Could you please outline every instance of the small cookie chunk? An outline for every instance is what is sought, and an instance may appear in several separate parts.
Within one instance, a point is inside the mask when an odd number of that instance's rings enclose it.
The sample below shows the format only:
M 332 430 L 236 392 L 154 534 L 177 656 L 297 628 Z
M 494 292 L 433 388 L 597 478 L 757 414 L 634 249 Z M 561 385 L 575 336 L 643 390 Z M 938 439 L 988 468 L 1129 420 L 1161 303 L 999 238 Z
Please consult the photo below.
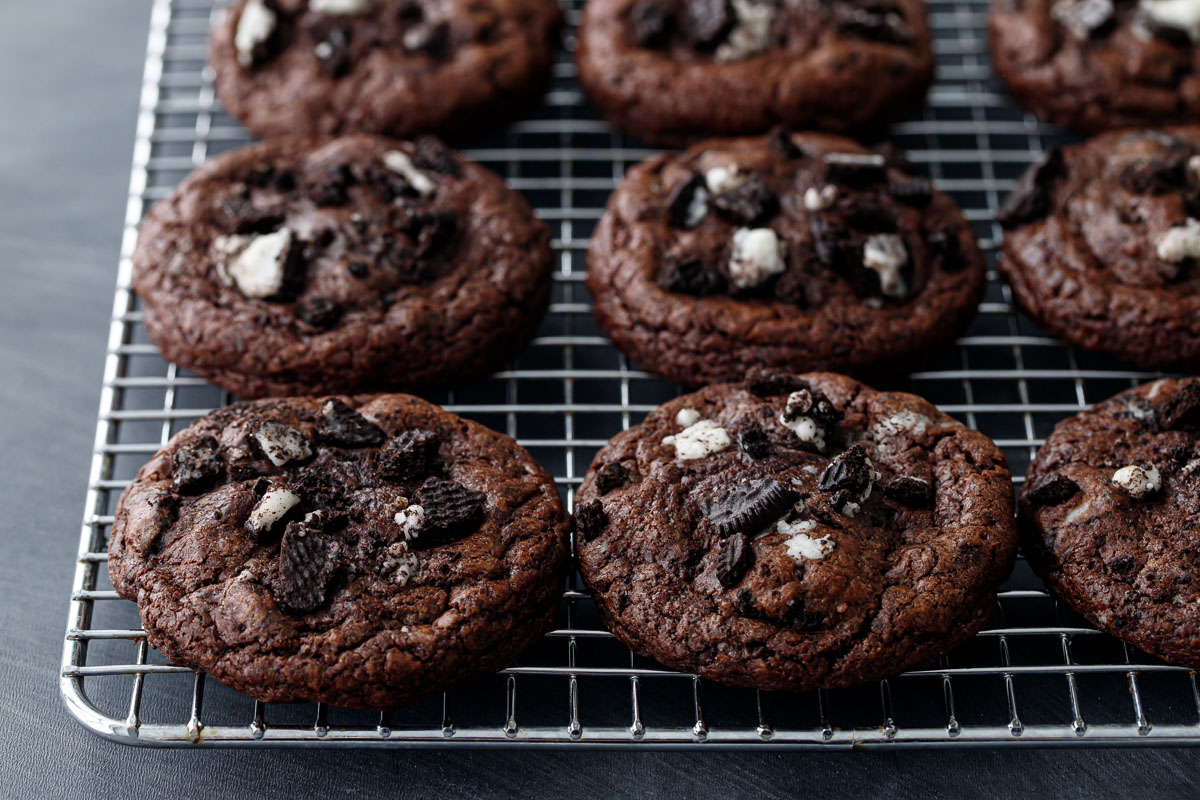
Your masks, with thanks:
M 1194 0 L 994 0 L 989 18 L 989 42 L 997 73 L 1005 80 L 1018 103 L 1050 122 L 1085 133 L 1124 128 L 1193 122 L 1200 120 L 1200 7 Z
M 1200 170 L 1200 126 L 1150 131 L 1128 131 L 1103 134 L 1084 143 L 1052 151 L 1032 166 L 1002 206 L 997 220 L 1006 228 L 998 268 L 1011 286 L 1017 303 L 1041 326 L 1072 344 L 1104 352 L 1137 367 L 1194 370 L 1200 363 L 1200 295 L 1193 290 L 1200 273 Z
M 167 197 L 155 203 L 143 221 L 133 259 L 133 284 L 144 304 L 147 331 L 167 359 L 192 370 L 239 397 L 457 385 L 481 376 L 515 356 L 535 331 L 549 298 L 553 261 L 548 232 L 523 199 L 494 175 L 429 137 L 410 144 L 367 135 L 342 137 L 316 146 L 306 140 L 280 139 L 221 154 L 192 174 Z
M 1017 543 L 1010 474 L 1002 452 L 982 434 L 964 427 L 916 396 L 875 391 L 849 378 L 831 373 L 791 374 L 755 372 L 745 383 L 714 385 L 666 403 L 602 447 L 576 493 L 579 569 L 608 628 L 635 653 L 718 682 L 759 689 L 791 691 L 848 686 L 923 666 L 972 636 L 989 619 L 998 587 L 1013 565 Z M 680 459 L 677 445 L 682 432 L 703 422 L 728 431 L 760 430 L 771 448 L 747 458 L 744 441 L 757 451 L 762 441 L 753 435 L 694 458 Z M 824 445 L 803 440 L 783 422 L 790 397 L 803 392 Z M 628 464 L 629 479 L 619 492 L 602 494 L 599 483 L 605 464 Z
M 540 95 L 548 81 L 562 23 L 560 5 L 553 0 L 239 0 L 225 10 L 213 29 L 209 57 L 221 103 L 257 138 L 291 135 L 330 136 L 360 131 L 406 137 L 422 133 L 448 134 L 465 131 L 477 123 L 508 117 Z
M 951 198 L 851 141 L 829 135 L 776 132 L 772 136 L 702 142 L 682 154 L 659 155 L 630 170 L 611 198 L 589 245 L 587 281 L 597 322 L 619 348 L 640 365 L 686 386 L 738 379 L 751 363 L 793 370 L 832 368 L 859 371 L 880 364 L 906 363 L 961 332 L 974 313 L 985 287 L 985 263 L 968 224 Z
M 142 468 L 120 499 L 109 539 L 109 576 L 119 595 L 137 602 L 148 641 L 175 664 L 207 672 L 222 683 L 267 703 L 317 701 L 350 708 L 385 709 L 504 667 L 554 624 L 565 574 L 569 522 L 551 476 L 513 440 L 407 394 L 263 400 L 220 408 L 180 432 Z M 251 443 L 263 429 L 307 443 L 308 457 L 283 459 Z M 330 414 L 353 421 L 354 436 L 329 436 Z M 433 441 L 445 444 L 438 459 L 415 457 Z M 395 452 L 409 452 L 409 469 L 395 470 Z
M 589 0 L 584 7 L 576 58 L 581 83 L 601 112 L 616 126 L 651 144 L 676 145 L 710 135 L 742 135 L 766 132 L 773 124 L 877 137 L 881 126 L 904 117 L 919 107 L 933 78 L 934 56 L 924 3 L 919 0 L 821 0 L 817 2 L 778 3 L 771 0 Z
M 1059 423 L 1033 459 L 1017 505 L 1024 553 L 1051 593 L 1104 631 L 1170 663 L 1200 669 L 1200 543 L 1195 528 L 1200 512 L 1200 430 L 1181 419 L 1180 408 L 1200 409 L 1200 378 L 1162 379 L 1123 392 Z

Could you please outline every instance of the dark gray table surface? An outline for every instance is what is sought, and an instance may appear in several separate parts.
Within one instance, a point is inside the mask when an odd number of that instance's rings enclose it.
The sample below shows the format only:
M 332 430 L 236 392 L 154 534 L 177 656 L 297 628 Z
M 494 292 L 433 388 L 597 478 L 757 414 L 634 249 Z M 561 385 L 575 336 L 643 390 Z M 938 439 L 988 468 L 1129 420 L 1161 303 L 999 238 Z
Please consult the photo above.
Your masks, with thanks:
M 107 325 L 123 218 L 149 7 L 145 0 L 108 0 L 88 3 L 44 0 L 8 4 L 0 33 L 0 448 L 0 593 L 0 795 L 16 797 L 148 797 L 179 793 L 189 797 L 328 797 L 378 794 L 392 797 L 517 796 L 645 796 L 738 797 L 855 796 L 864 791 L 895 796 L 1022 796 L 1091 797 L 1141 792 L 1193 796 L 1200 750 L 1007 751 L 791 754 L 575 752 L 153 751 L 110 744 L 86 733 L 69 718 L 58 700 L 57 677 L 70 580 L 90 456 Z

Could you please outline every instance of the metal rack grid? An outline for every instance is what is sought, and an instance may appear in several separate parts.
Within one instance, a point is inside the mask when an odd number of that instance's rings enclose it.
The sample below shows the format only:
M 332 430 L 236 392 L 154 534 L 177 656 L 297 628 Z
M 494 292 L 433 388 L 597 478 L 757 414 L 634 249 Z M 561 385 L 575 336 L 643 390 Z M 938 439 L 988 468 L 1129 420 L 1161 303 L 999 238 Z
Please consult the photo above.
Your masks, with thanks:
M 154 0 L 126 219 L 91 472 L 62 663 L 61 692 L 69 711 L 90 730 L 116 741 L 144 745 L 567 746 L 809 748 L 1200 743 L 1200 697 L 1194 672 L 1164 665 L 1098 632 L 1047 596 L 1023 561 L 1003 589 L 991 622 L 972 642 L 926 669 L 860 689 L 781 695 L 723 688 L 634 657 L 603 629 L 576 576 L 567 587 L 558 628 L 503 673 L 393 712 L 367 714 L 313 705 L 263 705 L 162 659 L 143 638 L 134 604 L 118 599 L 106 579 L 106 536 L 118 495 L 139 466 L 178 429 L 230 397 L 161 359 L 145 335 L 137 300 L 128 289 L 136 227 L 145 209 L 209 155 L 246 143 L 246 134 L 217 104 L 204 61 L 213 0 Z M 552 306 L 535 342 L 510 367 L 476 386 L 430 399 L 516 437 L 552 470 L 568 501 L 597 448 L 679 389 L 628 364 L 596 330 L 582 280 L 587 239 L 623 169 L 653 152 L 608 128 L 588 105 L 576 84 L 569 52 L 562 53 L 543 107 L 507 132 L 470 144 L 466 151 L 524 192 L 553 231 L 558 262 Z M 1054 422 L 1121 389 L 1154 377 L 1071 349 L 1041 333 L 1012 308 L 1010 294 L 993 273 L 978 319 L 956 345 L 929 355 L 892 388 L 912 390 L 998 441 L 1019 477 Z M 991 74 L 984 41 L 986 0 L 930 0 L 939 57 L 939 80 L 922 115 L 894 128 L 891 138 L 960 202 L 991 259 L 1000 232 L 991 220 L 999 200 L 1028 163 L 1058 136 L 1012 106 Z M 568 0 L 570 22 L 576 22 L 581 0 Z

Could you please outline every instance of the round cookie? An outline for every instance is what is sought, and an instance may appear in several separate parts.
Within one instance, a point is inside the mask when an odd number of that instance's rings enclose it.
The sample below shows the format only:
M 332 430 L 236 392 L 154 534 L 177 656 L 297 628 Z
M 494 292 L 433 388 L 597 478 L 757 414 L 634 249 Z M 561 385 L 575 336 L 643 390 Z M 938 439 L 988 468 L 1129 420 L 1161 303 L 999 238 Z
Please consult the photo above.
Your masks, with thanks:
M 365 132 L 407 137 L 422 133 L 457 134 L 479 123 L 495 124 L 539 96 L 548 83 L 563 17 L 556 0 L 239 0 L 220 17 L 212 33 L 209 59 L 221 103 L 255 136 L 309 135 L 320 136 Z
M 989 41 L 995 67 L 1019 104 L 1052 123 L 1087 133 L 1126 127 L 1149 126 L 1200 120 L 1200 51 L 1195 46 L 1200 37 L 1200 5 L 1189 0 L 993 0 L 989 20 Z
M 998 266 L 1012 288 L 1016 301 L 1038 324 L 1071 343 L 1098 350 L 1144 368 L 1196 367 L 1200 360 L 1200 222 L 1200 126 L 1152 132 L 1115 132 L 1095 137 L 1084 144 L 1051 150 L 1026 172 L 996 217 L 1006 230 Z
M 490 372 L 515 356 L 536 330 L 550 297 L 552 262 L 548 229 L 499 177 L 426 137 L 413 144 L 356 134 L 316 145 L 304 140 L 274 140 L 217 156 L 184 180 L 170 196 L 157 202 L 143 221 L 133 259 L 133 284 L 145 307 L 145 326 L 164 356 L 241 397 L 457 385 Z
M 1012 568 L 1017 543 L 1009 469 L 1001 451 L 985 436 L 961 425 L 916 396 L 875 391 L 847 377 L 828 373 L 799 375 L 759 369 L 743 383 L 711 386 L 664 404 L 636 426 L 615 436 L 597 455 L 576 496 L 575 543 L 582 574 L 608 627 L 632 650 L 674 668 L 740 687 L 786 691 L 849 686 L 924 665 L 972 636 L 990 618 L 998 586 Z
M 882 363 L 904 363 L 961 332 L 974 313 L 985 287 L 985 264 L 968 223 L 950 197 L 933 189 L 928 180 L 907 174 L 902 158 L 870 152 L 847 139 L 821 134 L 791 134 L 779 131 L 769 136 L 700 142 L 681 155 L 659 155 L 630 170 L 611 198 L 589 246 L 587 280 L 599 324 L 621 350 L 643 366 L 687 386 L 741 379 L 748 364 L 799 370 L 824 369 L 856 371 Z
M 1125 391 L 1058 424 L 1031 463 L 1019 500 L 1019 514 L 1023 549 L 1030 563 L 1052 593 L 1100 629 L 1169 662 L 1200 669 L 1200 541 L 1195 522 L 1200 516 L 1200 379 L 1162 380 Z
M 593 102 L 613 125 L 653 144 L 676 145 L 708 135 L 740 135 L 765 132 L 775 124 L 878 137 L 881 125 L 901 119 L 921 107 L 934 75 L 934 57 L 925 6 L 920 0 L 659 0 L 588 0 L 578 35 L 577 62 L 580 80 Z
M 266 399 L 216 410 L 178 434 L 144 466 L 120 499 L 109 542 L 109 575 L 118 595 L 137 602 L 148 640 L 175 664 L 205 671 L 223 683 L 265 702 L 321 701 L 348 708 L 384 709 L 503 667 L 553 625 L 566 571 L 568 521 L 551 476 L 511 439 L 408 395 Z

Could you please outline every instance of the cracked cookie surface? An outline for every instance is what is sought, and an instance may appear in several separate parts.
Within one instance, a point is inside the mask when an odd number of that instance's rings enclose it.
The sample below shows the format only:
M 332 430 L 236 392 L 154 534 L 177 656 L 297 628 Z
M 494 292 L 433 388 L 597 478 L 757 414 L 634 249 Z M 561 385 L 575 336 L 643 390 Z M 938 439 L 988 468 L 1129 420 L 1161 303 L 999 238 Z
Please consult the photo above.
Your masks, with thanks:
M 1073 344 L 1101 351 L 1143 368 L 1193 368 L 1200 363 L 1200 218 L 1200 127 L 1179 127 L 1155 131 L 1114 132 L 1098 136 L 1082 144 L 1051 150 L 1025 174 L 1001 207 L 997 220 L 1006 228 L 998 265 L 1021 307 L 1040 325 Z
M 412 143 L 355 134 L 320 144 L 294 139 L 274 140 L 218 155 L 185 179 L 169 196 L 155 203 L 142 223 L 133 259 L 133 285 L 145 306 L 145 326 L 165 357 L 241 397 L 452 386 L 485 375 L 516 355 L 534 333 L 548 302 L 553 264 L 548 231 L 521 196 L 507 188 L 499 177 L 428 137 Z
M 1087 133 L 1119 128 L 1189 122 L 1200 119 L 1200 52 L 1195 45 L 1200 36 L 1200 5 L 1184 0 L 993 0 L 989 17 L 989 40 L 995 67 L 1021 105 L 1053 123 Z
M 1194 668 L 1200 667 L 1200 537 L 1195 522 L 1200 516 L 1200 379 L 1163 379 L 1121 393 L 1058 424 L 1032 462 L 1019 501 L 1022 544 L 1030 563 L 1052 593 L 1102 630 L 1167 661 Z
M 576 494 L 576 548 L 583 576 L 607 625 L 632 650 L 669 666 L 728 684 L 770 690 L 802 690 L 853 685 L 921 666 L 971 637 L 989 618 L 997 588 L 1011 568 L 1017 546 L 1010 475 L 1004 456 L 991 441 L 909 394 L 877 392 L 844 376 L 819 372 L 800 376 L 760 369 L 743 383 L 712 386 L 663 404 L 638 425 L 614 437 L 598 454 Z M 599 479 L 616 471 L 620 481 Z
M 610 199 L 589 246 L 587 283 L 599 325 L 622 351 L 646 368 L 687 386 L 740 379 L 748 365 L 767 365 L 794 370 L 833 369 L 855 372 L 883 363 L 903 364 L 960 333 L 974 314 L 985 285 L 985 264 L 969 225 L 952 199 L 909 171 L 899 154 L 872 152 L 842 137 L 777 131 L 769 136 L 700 142 L 682 154 L 658 155 L 631 169 Z
M 580 80 L 597 106 L 613 124 L 650 143 L 676 145 L 708 135 L 740 135 L 764 132 L 775 124 L 878 137 L 880 125 L 902 118 L 920 106 L 933 77 L 934 60 L 925 7 L 921 0 L 589 0 L 584 9 L 576 55 Z
M 109 541 L 109 575 L 118 595 L 137 602 L 148 640 L 174 663 L 205 671 L 223 683 L 265 702 L 320 701 L 351 708 L 384 709 L 503 667 L 553 625 L 565 575 L 568 521 L 551 476 L 515 441 L 407 394 L 261 400 L 219 409 L 180 432 L 144 466 L 120 499 Z
M 257 137 L 296 135 L 327 136 L 361 131 L 407 137 L 422 133 L 453 134 L 482 122 L 493 124 L 533 100 L 548 83 L 563 17 L 556 0 L 244 0 L 232 4 L 213 28 L 209 60 L 215 72 L 215 86 L 223 105 Z

